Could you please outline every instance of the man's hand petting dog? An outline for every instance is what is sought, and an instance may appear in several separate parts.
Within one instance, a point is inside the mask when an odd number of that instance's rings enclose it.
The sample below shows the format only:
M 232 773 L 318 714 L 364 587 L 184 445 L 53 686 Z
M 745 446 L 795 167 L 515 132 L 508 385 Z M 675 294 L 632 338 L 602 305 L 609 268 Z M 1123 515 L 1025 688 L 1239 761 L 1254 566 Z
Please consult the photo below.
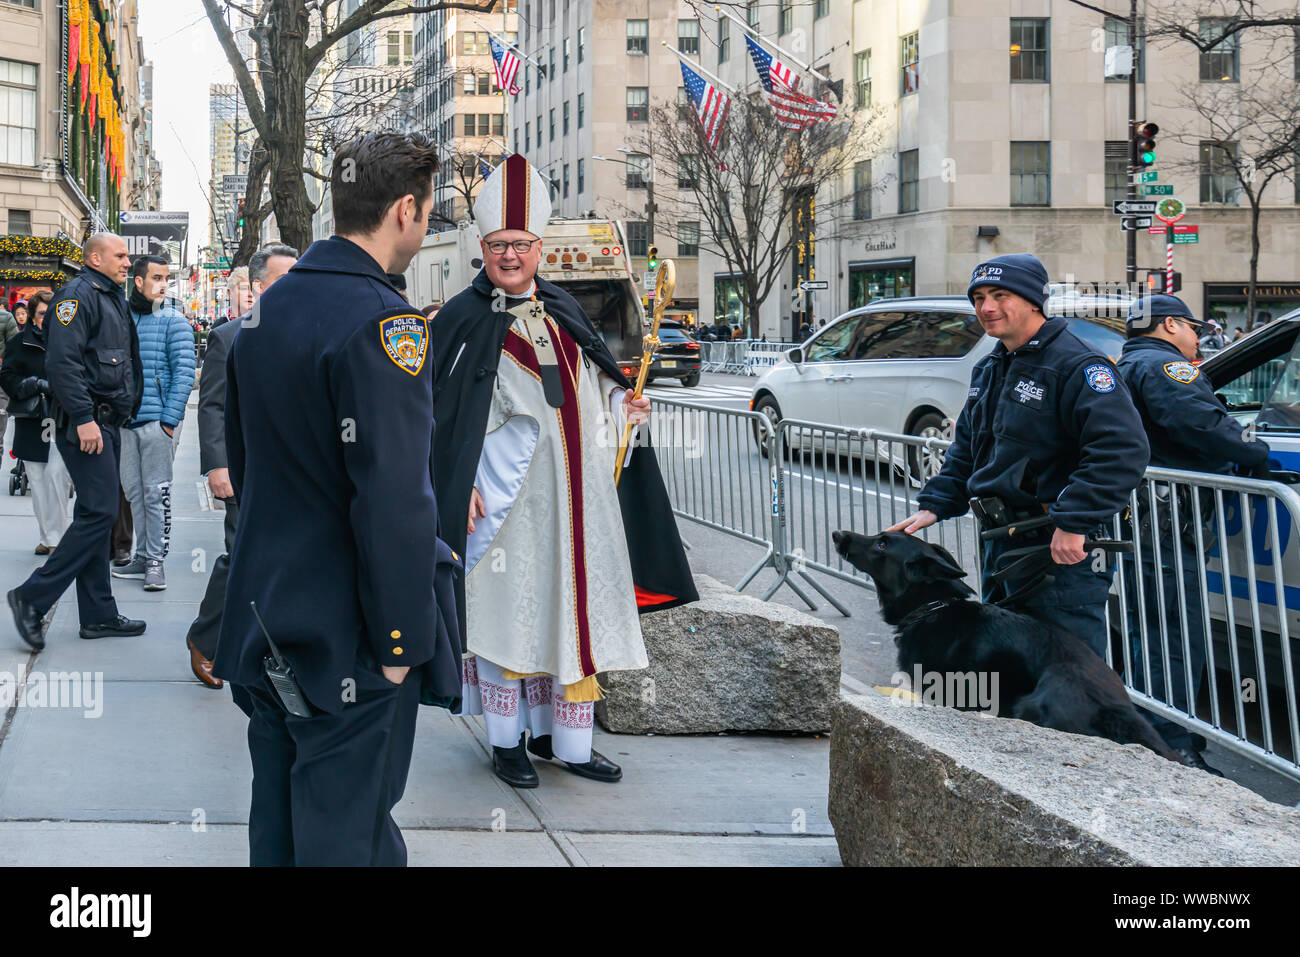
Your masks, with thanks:
M 1085 560 L 1087 556 L 1084 546 L 1085 535 L 1067 532 L 1058 528 L 1053 534 L 1050 550 L 1052 559 L 1056 564 L 1073 565 Z M 901 532 L 911 535 L 938 522 L 938 516 L 930 510 L 922 509 L 902 521 L 884 530 L 886 532 Z

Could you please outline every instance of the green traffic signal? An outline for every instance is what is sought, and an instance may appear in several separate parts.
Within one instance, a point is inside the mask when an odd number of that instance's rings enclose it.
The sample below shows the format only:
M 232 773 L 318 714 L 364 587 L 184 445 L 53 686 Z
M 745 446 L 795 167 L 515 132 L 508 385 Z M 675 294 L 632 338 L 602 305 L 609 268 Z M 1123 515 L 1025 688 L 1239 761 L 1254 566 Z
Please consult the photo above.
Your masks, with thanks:
M 1142 153 L 1140 157 L 1141 162 L 1145 165 L 1152 165 L 1156 162 L 1157 156 L 1154 150 L 1149 150 Z
M 658 260 L 657 247 L 652 246 L 649 250 L 647 265 L 647 268 L 652 271 L 658 269 Z

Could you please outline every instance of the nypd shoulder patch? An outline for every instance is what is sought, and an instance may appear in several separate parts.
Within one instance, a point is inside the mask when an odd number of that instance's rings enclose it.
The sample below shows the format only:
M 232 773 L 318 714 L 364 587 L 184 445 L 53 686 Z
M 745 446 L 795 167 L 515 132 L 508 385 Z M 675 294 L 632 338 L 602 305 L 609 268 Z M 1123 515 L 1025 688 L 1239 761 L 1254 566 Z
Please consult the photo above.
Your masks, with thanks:
M 1103 364 L 1096 364 L 1086 367 L 1084 373 L 1087 383 L 1096 393 L 1107 393 L 1113 391 L 1116 386 L 1115 374 L 1109 367 Z
M 383 319 L 380 324 L 381 343 L 388 357 L 400 368 L 413 376 L 418 375 L 424 364 L 428 349 L 429 338 L 426 318 L 415 314 L 403 314 Z
M 67 326 L 75 316 L 77 312 L 79 304 L 77 300 L 73 299 L 69 299 L 59 303 L 56 307 L 55 313 L 58 320 L 61 324 Z
M 1184 384 L 1188 384 L 1196 380 L 1199 376 L 1199 369 L 1190 362 L 1181 361 L 1164 364 L 1163 369 L 1167 377 Z

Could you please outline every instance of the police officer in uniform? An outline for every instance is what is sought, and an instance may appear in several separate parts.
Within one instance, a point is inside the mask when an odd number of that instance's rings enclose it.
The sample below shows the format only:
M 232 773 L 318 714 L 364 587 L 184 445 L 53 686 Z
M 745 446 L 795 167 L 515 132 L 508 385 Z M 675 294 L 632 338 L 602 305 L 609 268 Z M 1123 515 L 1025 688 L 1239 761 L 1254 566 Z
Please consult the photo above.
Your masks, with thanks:
M 130 320 L 123 285 L 131 265 L 125 241 L 117 235 L 101 233 L 90 236 L 83 248 L 85 267 L 53 296 L 46 315 L 47 377 L 58 409 L 53 426 L 55 443 L 76 488 L 73 522 L 46 563 L 7 595 L 19 634 L 28 645 L 39 652 L 44 646 L 43 617 L 75 579 L 82 639 L 143 634 L 146 624 L 120 615 L 112 593 L 109 566 L 111 532 L 118 513 L 120 431 L 139 410 L 144 382 L 135 326 Z
M 461 694 L 460 642 L 452 576 L 458 559 L 437 537 L 438 510 L 433 490 L 433 391 L 428 322 L 405 302 L 385 274 L 403 272 L 423 242 L 439 164 L 435 145 L 417 134 L 370 133 L 342 146 L 334 157 L 331 191 L 337 235 L 315 243 L 266 293 L 232 340 L 227 361 L 226 448 L 231 483 L 240 508 L 212 674 L 246 691 L 252 700 L 248 737 L 253 776 L 249 832 L 252 865 L 403 865 L 406 848 L 391 813 L 406 785 L 419 703 L 452 704 Z M 276 657 L 293 669 L 288 682 Z
M 1051 517 L 1051 526 L 1004 541 L 989 541 L 984 549 L 984 601 L 1012 599 L 1033 580 L 991 581 L 1000 555 L 1007 549 L 1050 543 L 1050 585 L 1011 605 L 1039 620 L 1069 630 L 1104 658 L 1108 636 L 1104 609 L 1114 570 L 1105 553 L 1089 554 L 1083 546 L 1088 535 L 1105 535 L 1102 526 L 1126 505 L 1145 468 L 1149 451 L 1137 412 L 1113 364 L 1068 330 L 1066 318 L 1044 318 L 1049 275 L 1034 255 L 1012 253 L 978 264 L 967 291 L 983 329 L 1000 341 L 973 369 L 970 390 L 942 469 L 918 494 L 919 511 L 890 529 L 913 533 L 938 521 L 965 514 L 971 499 L 998 499 L 1010 519 Z
M 1198 353 L 1198 337 L 1208 325 L 1196 319 L 1187 305 L 1176 296 L 1159 294 L 1139 300 L 1131 306 L 1127 321 L 1128 338 L 1117 366 L 1132 394 L 1151 447 L 1151 466 L 1219 474 L 1238 473 L 1268 478 L 1270 447 L 1260 440 L 1248 441 L 1192 361 Z M 1178 494 L 1179 529 L 1175 532 L 1168 484 L 1155 483 L 1158 503 L 1153 523 L 1146 491 L 1138 495 L 1143 591 L 1149 648 L 1143 650 L 1140 629 L 1130 626 L 1135 687 L 1145 690 L 1149 658 L 1152 696 L 1165 701 L 1182 711 L 1189 711 L 1182 634 L 1185 625 L 1190 655 L 1187 664 L 1195 695 L 1206 663 L 1206 639 L 1197 569 L 1195 522 L 1202 525 L 1201 542 L 1207 551 L 1211 546 L 1213 493 L 1200 494 L 1196 503 L 1185 488 Z M 1196 745 L 1204 739 L 1166 718 L 1148 712 L 1147 717 L 1166 742 L 1190 764 L 1219 775 L 1203 760 Z M 1159 602 L 1162 591 L 1165 614 L 1165 641 L 1161 644 Z M 1162 644 L 1167 649 L 1172 680 L 1166 688 Z M 1184 602 L 1178 602 L 1178 560 L 1181 556 Z M 1126 594 L 1130 603 L 1137 603 L 1137 593 L 1130 575 Z M 1157 576 L 1153 539 L 1158 541 L 1161 576 Z

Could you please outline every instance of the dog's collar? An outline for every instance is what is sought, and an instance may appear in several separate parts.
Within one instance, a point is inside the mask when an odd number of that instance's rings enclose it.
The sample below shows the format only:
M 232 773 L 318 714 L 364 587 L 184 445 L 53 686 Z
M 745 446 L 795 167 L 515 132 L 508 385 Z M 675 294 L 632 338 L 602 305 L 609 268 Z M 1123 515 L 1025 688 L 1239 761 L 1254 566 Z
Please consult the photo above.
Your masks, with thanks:
M 903 617 L 895 626 L 898 630 L 905 628 L 945 608 L 958 599 L 940 599 L 928 603 L 913 610 Z

